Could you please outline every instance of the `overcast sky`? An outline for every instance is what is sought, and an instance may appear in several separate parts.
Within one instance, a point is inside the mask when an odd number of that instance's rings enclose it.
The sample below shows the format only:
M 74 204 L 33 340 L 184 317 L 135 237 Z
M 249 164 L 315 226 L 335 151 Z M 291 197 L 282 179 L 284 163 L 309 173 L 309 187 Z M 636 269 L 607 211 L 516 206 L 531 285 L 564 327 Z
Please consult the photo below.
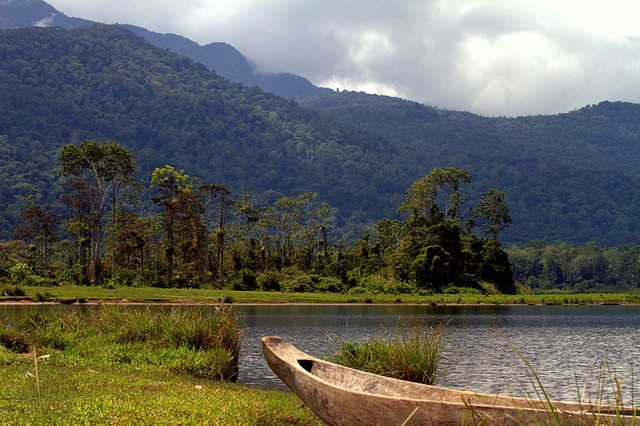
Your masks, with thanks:
M 183 35 L 199 43 L 226 42 L 234 46 L 263 71 L 285 71 L 303 76 L 320 86 L 397 96 L 442 108 L 469 111 L 489 116 L 511 116 L 565 112 L 604 100 L 640 102 L 640 4 L 634 0 L 440 0 L 70 0 L 45 0 L 66 15 L 107 23 L 131 23 L 158 32 Z

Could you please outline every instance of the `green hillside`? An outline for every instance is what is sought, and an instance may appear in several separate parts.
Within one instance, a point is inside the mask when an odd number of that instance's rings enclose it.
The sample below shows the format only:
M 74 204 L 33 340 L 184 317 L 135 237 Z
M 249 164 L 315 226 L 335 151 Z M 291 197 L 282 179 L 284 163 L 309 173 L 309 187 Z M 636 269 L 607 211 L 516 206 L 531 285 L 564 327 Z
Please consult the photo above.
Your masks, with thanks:
M 0 238 L 9 239 L 18 217 L 21 196 L 34 195 L 42 202 L 57 203 L 60 197 L 58 161 L 60 147 L 86 139 L 112 139 L 132 149 L 138 162 L 139 179 L 147 187 L 152 169 L 169 164 L 203 180 L 225 184 L 238 196 L 245 191 L 262 197 L 265 202 L 314 190 L 334 208 L 334 241 L 338 228 L 346 239 L 357 237 L 363 226 L 382 218 L 393 218 L 407 188 L 435 167 L 468 169 L 474 181 L 464 188 L 474 205 L 483 191 L 493 187 L 505 192 L 514 222 L 500 237 L 505 242 L 525 243 L 536 240 L 615 245 L 640 242 L 640 220 L 635 213 L 640 201 L 639 105 L 606 102 L 562 115 L 512 118 L 488 118 L 468 113 L 442 110 L 399 99 L 351 92 L 329 93 L 295 102 L 231 82 L 187 58 L 153 46 L 122 27 L 98 25 L 75 29 L 36 28 L 0 31 Z
M 167 49 L 190 58 L 205 65 L 227 79 L 250 87 L 257 86 L 269 92 L 283 96 L 300 97 L 329 91 L 329 89 L 316 87 L 304 77 L 282 72 L 278 73 L 264 73 L 256 71 L 246 58 L 236 49 L 227 43 L 217 42 L 201 45 L 177 34 L 162 34 L 153 32 L 141 27 L 123 24 L 125 28 L 144 38 L 155 46 Z M 73 28 L 95 24 L 96 22 L 67 16 L 42 0 L 6 0 L 0 2 L 0 29 L 10 29 L 27 28 L 35 26 L 48 27 Z
M 384 211 L 386 176 L 382 171 L 386 149 L 381 140 L 345 124 L 336 123 L 322 114 L 303 109 L 295 103 L 254 88 L 250 89 L 230 82 L 191 60 L 152 46 L 141 38 L 120 27 L 98 25 L 72 30 L 40 28 L 2 31 L 0 41 L 0 155 L 0 204 L 2 208 L 2 238 L 9 238 L 18 213 L 20 196 L 40 193 L 43 201 L 54 202 L 58 199 L 57 173 L 59 149 L 65 144 L 91 138 L 102 140 L 113 139 L 132 149 L 139 163 L 140 179 L 147 182 L 153 168 L 169 164 L 209 181 L 224 183 L 237 194 L 243 191 L 274 197 L 310 191 L 317 191 L 343 214 L 376 206 L 378 210 L 390 215 L 394 210 L 388 202 Z
M 407 175 L 400 177 L 406 182 L 412 181 L 420 170 L 450 166 L 466 169 L 471 172 L 475 182 L 470 186 L 470 198 L 475 200 L 486 187 L 496 187 L 504 190 L 515 224 L 504 232 L 503 239 L 509 242 L 524 242 L 536 240 L 584 243 L 592 240 L 604 246 L 640 242 L 640 221 L 635 213 L 640 201 L 640 105 L 620 102 L 604 102 L 565 114 L 511 118 L 487 118 L 464 112 L 442 110 L 394 98 L 350 92 L 343 92 L 306 98 L 300 101 L 302 105 L 325 112 L 384 138 L 398 149 L 398 170 L 404 170 Z

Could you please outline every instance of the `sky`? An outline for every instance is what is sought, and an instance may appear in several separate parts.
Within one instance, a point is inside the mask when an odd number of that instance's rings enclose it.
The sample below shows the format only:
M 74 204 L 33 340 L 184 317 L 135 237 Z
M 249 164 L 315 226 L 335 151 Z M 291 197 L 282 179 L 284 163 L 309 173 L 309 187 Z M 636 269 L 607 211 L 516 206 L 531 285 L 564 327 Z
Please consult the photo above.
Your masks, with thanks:
M 134 24 L 156 32 L 179 34 L 199 43 L 226 42 L 235 47 L 262 72 L 290 72 L 307 78 L 317 86 L 395 96 L 446 109 L 472 112 L 486 116 L 513 116 L 563 113 L 605 100 L 640 103 L 640 2 L 631 0 L 278 0 L 44 0 L 66 15 L 106 23 Z

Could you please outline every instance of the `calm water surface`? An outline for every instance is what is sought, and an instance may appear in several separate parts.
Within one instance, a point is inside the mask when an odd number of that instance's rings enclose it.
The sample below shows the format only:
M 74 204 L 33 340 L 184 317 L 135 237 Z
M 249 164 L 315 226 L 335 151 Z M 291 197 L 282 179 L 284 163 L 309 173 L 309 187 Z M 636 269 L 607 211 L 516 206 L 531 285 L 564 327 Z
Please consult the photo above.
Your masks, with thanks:
M 518 354 L 528 361 L 541 380 L 545 390 L 557 399 L 578 400 L 578 395 L 609 394 L 612 376 L 623 381 L 623 395 L 628 402 L 640 403 L 640 398 L 633 393 L 640 388 L 640 380 L 634 370 L 640 356 L 640 306 L 401 306 L 351 305 L 238 305 L 245 330 L 244 346 L 240 362 L 239 382 L 270 387 L 284 387 L 269 369 L 261 354 L 260 337 L 267 335 L 276 335 L 286 338 L 304 351 L 321 358 L 335 350 L 343 339 L 358 339 L 382 334 L 400 321 L 423 324 L 426 328 L 446 321 L 448 341 L 443 362 L 448 366 L 443 386 L 492 393 L 522 395 L 534 392 L 532 371 Z M 35 306 L 14 306 L 0 305 L 0 317 L 16 317 L 43 309 L 93 309 L 89 307 Z M 597 390 L 602 386 L 606 387 L 605 392 Z M 200 306 L 196 309 L 214 309 Z

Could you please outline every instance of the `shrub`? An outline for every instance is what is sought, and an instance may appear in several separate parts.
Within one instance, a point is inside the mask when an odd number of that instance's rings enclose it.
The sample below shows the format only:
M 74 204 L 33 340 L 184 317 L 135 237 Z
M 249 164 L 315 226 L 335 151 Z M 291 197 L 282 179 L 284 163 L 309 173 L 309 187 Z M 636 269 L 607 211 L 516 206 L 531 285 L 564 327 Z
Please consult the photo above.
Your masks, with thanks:
M 341 280 L 336 278 L 330 277 L 319 277 L 316 286 L 315 290 L 320 291 L 334 293 L 340 293 L 344 291 L 344 286 Z
M 399 323 L 393 333 L 383 338 L 374 337 L 361 342 L 346 341 L 341 346 L 337 354 L 332 357 L 332 361 L 345 366 L 399 379 L 433 385 L 437 383 L 441 378 L 443 371 L 440 366 L 441 355 L 446 342 L 445 335 L 445 326 L 442 324 L 435 328 L 427 328 L 419 325 L 407 326 Z
M 0 345 L 4 346 L 8 350 L 17 353 L 25 353 L 29 352 L 30 343 L 26 335 L 20 331 L 6 325 L 0 325 Z
M 43 293 L 37 292 L 35 296 L 36 301 L 39 302 L 46 302 L 52 300 L 56 296 L 48 292 Z
M 281 291 L 280 278 L 278 273 L 274 271 L 263 271 L 256 279 L 259 289 L 263 291 Z
M 360 286 L 365 288 L 368 292 L 374 294 L 383 293 L 385 290 L 385 280 L 378 276 L 367 276 L 362 279 Z
M 291 276 L 287 276 L 282 283 L 282 290 L 288 292 L 302 293 L 305 292 L 314 292 L 317 281 L 317 277 L 304 274 L 296 274 Z
M 141 287 L 142 285 L 140 274 L 139 272 L 134 270 L 123 268 L 124 269 L 119 269 L 115 277 L 110 280 L 115 287 L 119 286 L 136 287 Z
M 10 297 L 22 297 L 26 296 L 26 293 L 24 289 L 18 286 L 11 286 L 6 288 L 1 291 L 0 292 L 3 296 Z
M 415 293 L 416 289 L 415 284 L 398 280 L 380 275 L 369 275 L 361 279 L 360 286 L 365 287 L 368 293 L 375 294 L 381 293 L 390 294 L 408 294 Z
M 257 277 L 254 271 L 247 269 L 241 269 L 240 274 L 242 285 L 243 290 L 254 290 L 258 287 L 257 281 Z
M 443 293 L 446 294 L 467 294 L 480 295 L 484 293 L 480 290 L 476 288 L 470 287 L 461 287 L 453 285 L 449 285 L 443 289 Z
M 14 284 L 21 284 L 28 277 L 33 274 L 31 268 L 28 264 L 24 263 L 17 263 L 9 269 L 9 276 L 11 280 Z

